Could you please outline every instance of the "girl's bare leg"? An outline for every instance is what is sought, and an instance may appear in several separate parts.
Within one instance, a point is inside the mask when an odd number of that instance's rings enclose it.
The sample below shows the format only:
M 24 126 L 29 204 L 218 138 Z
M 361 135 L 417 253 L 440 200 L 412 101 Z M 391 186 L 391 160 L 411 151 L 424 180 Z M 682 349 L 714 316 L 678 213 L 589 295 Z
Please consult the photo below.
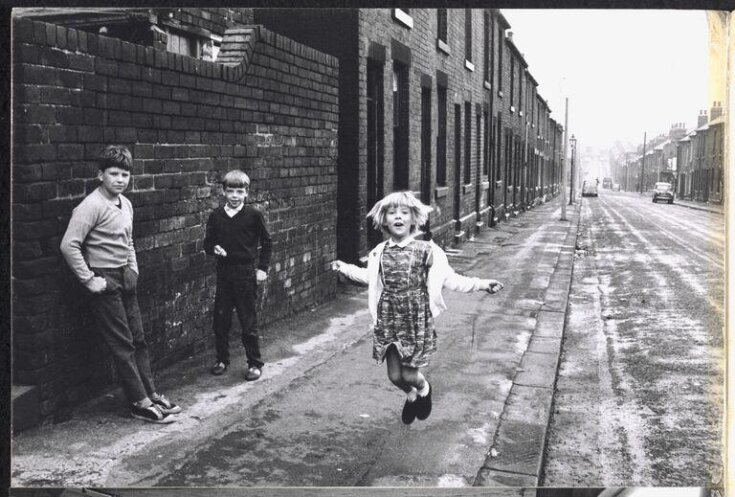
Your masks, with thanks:
M 414 385 L 408 383 L 404 378 L 403 371 L 405 367 L 401 363 L 401 358 L 395 345 L 390 345 L 386 353 L 387 373 L 390 381 L 396 386 L 408 394 Z
M 423 389 L 426 384 L 426 380 L 423 375 L 419 370 L 419 368 L 415 368 L 403 365 L 402 364 L 401 375 L 403 382 L 410 386 L 415 388 L 419 391 Z

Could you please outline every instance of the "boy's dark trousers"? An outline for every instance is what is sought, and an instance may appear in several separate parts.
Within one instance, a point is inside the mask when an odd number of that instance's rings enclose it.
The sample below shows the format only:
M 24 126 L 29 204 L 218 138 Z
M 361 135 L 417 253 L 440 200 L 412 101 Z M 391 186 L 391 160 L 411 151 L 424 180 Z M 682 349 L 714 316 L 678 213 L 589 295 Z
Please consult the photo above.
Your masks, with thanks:
M 142 400 L 155 392 L 150 365 L 148 347 L 145 339 L 136 291 L 137 283 L 137 274 L 127 266 L 117 268 L 91 268 L 95 275 L 104 277 L 108 286 L 101 294 L 91 294 L 91 308 L 99 323 L 103 335 L 112 353 L 120 381 L 129 402 L 136 402 Z
M 232 314 L 233 308 L 237 311 L 242 331 L 241 340 L 245 349 L 248 367 L 263 367 L 259 345 L 256 305 L 257 297 L 257 285 L 255 273 L 256 269 L 253 262 L 237 263 L 230 263 L 219 260 L 217 268 L 217 284 L 214 311 L 213 327 L 215 332 L 217 361 L 229 365 L 230 361 L 229 350 L 229 333 L 232 322 Z

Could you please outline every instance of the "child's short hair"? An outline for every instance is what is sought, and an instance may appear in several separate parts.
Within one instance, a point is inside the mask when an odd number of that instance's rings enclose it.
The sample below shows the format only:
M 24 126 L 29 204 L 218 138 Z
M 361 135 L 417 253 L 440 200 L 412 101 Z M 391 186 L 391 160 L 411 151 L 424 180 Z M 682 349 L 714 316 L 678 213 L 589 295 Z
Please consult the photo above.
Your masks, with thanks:
M 222 188 L 247 188 L 250 184 L 250 180 L 247 174 L 240 170 L 232 170 L 225 174 L 222 180 Z
M 104 172 L 107 168 L 116 167 L 128 171 L 132 168 L 133 161 L 131 153 L 127 147 L 119 145 L 109 145 L 101 152 L 98 161 L 99 170 Z
M 400 191 L 391 193 L 375 204 L 367 215 L 368 219 L 372 218 L 373 226 L 377 229 L 385 231 L 384 224 L 387 210 L 392 207 L 406 207 L 410 209 L 412 217 L 412 222 L 411 231 L 413 231 L 427 222 L 429 215 L 433 208 L 424 204 L 414 196 L 411 192 L 405 191 Z

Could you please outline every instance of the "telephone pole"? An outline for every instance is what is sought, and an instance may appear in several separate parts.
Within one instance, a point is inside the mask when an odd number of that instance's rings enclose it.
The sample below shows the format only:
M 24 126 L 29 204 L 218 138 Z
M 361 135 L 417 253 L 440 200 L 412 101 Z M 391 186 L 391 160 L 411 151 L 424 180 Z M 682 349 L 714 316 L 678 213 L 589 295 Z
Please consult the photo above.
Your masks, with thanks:
M 561 183 L 561 221 L 567 221 L 566 212 L 566 162 L 567 158 L 568 136 L 568 96 L 565 100 L 565 113 L 564 136 L 564 152 L 562 160 Z
M 640 184 L 641 190 L 641 195 L 645 194 L 644 193 L 645 173 L 645 165 L 646 143 L 646 132 L 644 132 L 643 155 L 642 153 L 641 162 L 641 186 Z

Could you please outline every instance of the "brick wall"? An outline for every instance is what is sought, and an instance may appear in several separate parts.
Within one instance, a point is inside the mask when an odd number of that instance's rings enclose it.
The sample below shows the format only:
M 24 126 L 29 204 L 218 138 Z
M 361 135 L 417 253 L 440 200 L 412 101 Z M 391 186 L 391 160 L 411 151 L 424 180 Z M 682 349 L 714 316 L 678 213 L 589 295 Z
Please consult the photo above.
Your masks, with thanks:
M 58 248 L 72 210 L 97 185 L 95 157 L 107 143 L 129 145 L 135 160 L 129 197 L 135 208 L 134 234 L 141 271 L 139 298 L 155 368 L 210 345 L 210 318 L 215 286 L 213 261 L 202 252 L 202 240 L 208 215 L 221 201 L 218 179 L 229 169 L 244 168 L 253 180 L 249 201 L 263 209 L 275 245 L 261 322 L 266 323 L 330 298 L 336 289 L 327 264 L 335 257 L 336 190 L 337 60 L 261 28 L 248 64 L 230 67 L 193 59 L 45 23 L 16 18 L 14 26 L 13 248 L 13 277 L 14 383 L 40 386 L 43 417 L 114 384 L 114 371 L 86 309 L 84 291 L 64 264 Z
M 242 25 L 253 24 L 253 13 L 252 9 L 240 8 L 241 9 L 217 8 L 172 8 L 171 11 L 172 18 L 187 26 L 194 26 L 204 29 L 221 36 L 226 29 L 234 25 Z

